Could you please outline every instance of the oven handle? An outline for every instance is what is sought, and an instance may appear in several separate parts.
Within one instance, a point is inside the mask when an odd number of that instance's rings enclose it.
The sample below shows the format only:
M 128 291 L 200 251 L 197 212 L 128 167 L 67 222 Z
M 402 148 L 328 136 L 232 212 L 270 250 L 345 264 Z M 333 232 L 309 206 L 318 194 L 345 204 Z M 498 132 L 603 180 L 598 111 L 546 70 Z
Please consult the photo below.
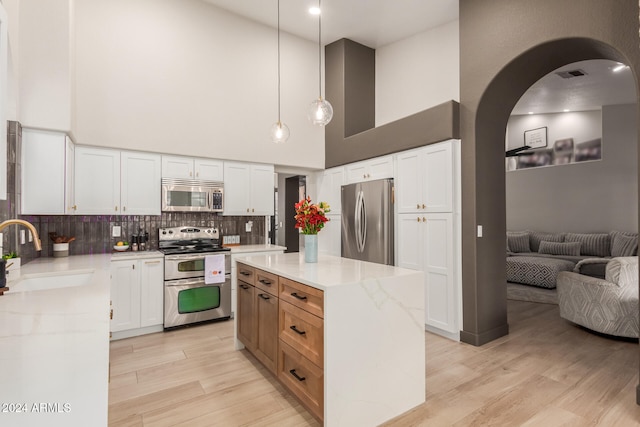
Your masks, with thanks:
M 165 287 L 184 286 L 194 286 L 198 287 L 213 286 L 218 286 L 226 284 L 230 279 L 230 275 L 225 275 L 225 282 L 216 283 L 210 284 L 206 284 L 203 278 L 187 279 L 173 280 L 169 281 L 165 281 Z

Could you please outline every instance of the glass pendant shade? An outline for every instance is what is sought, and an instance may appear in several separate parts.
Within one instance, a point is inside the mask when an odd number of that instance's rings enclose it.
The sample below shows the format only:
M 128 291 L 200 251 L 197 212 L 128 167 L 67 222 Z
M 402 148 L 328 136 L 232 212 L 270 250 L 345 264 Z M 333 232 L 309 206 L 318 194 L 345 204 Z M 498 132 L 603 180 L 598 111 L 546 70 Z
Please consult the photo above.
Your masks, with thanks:
M 315 125 L 323 126 L 329 123 L 333 116 L 333 110 L 332 106 L 329 101 L 320 97 L 311 102 L 308 109 L 308 119 Z
M 283 143 L 287 141 L 290 135 L 289 129 L 287 125 L 279 121 L 272 125 L 270 133 L 271 139 L 273 143 Z

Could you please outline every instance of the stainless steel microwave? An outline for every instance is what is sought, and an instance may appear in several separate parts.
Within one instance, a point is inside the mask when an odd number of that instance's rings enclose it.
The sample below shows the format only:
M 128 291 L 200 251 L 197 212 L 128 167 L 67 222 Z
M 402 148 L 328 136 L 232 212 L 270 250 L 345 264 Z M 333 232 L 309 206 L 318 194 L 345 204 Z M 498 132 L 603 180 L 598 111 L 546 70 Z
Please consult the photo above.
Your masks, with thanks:
M 162 180 L 162 212 L 223 212 L 223 206 L 224 192 L 223 183 L 211 181 L 164 178 Z

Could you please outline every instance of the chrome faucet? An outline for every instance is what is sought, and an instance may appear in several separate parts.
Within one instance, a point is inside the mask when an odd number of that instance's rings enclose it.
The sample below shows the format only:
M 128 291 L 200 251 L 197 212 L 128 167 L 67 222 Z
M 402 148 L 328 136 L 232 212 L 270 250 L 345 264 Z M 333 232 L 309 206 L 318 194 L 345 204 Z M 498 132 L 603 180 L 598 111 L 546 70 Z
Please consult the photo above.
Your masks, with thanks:
M 30 230 L 32 234 L 34 246 L 36 251 L 41 251 L 42 247 L 41 246 L 41 241 L 39 237 L 38 233 L 36 229 L 32 224 L 27 221 L 19 219 L 10 219 L 0 223 L 0 231 L 12 224 L 20 225 L 24 226 Z

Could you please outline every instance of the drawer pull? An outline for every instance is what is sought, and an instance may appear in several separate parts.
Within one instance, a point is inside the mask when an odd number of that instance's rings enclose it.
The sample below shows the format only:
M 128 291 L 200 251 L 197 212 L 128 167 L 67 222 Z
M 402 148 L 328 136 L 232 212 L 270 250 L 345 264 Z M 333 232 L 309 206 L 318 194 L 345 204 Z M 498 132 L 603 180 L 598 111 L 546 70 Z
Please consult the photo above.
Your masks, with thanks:
M 291 293 L 292 296 L 300 300 L 307 300 L 307 297 L 305 296 L 301 296 L 299 295 L 295 292 Z
M 258 296 L 264 300 L 268 300 L 271 298 L 265 294 L 259 294 Z
M 249 285 L 240 285 L 241 288 L 245 290 L 249 289 Z
M 296 374 L 296 370 L 295 369 L 291 369 L 289 372 L 299 381 L 303 381 L 306 380 L 306 377 L 300 377 L 300 376 Z
M 251 274 L 250 272 L 244 271 L 240 271 L 240 274 L 244 276 L 250 276 Z
M 293 326 L 289 326 L 291 327 L 289 328 L 298 334 L 301 335 L 305 335 L 306 333 L 306 331 L 301 331 L 297 329 L 295 325 L 291 325 Z
M 269 280 L 265 279 L 261 279 L 260 281 L 259 279 L 259 282 L 265 285 L 271 286 L 270 285 L 273 283 Z

